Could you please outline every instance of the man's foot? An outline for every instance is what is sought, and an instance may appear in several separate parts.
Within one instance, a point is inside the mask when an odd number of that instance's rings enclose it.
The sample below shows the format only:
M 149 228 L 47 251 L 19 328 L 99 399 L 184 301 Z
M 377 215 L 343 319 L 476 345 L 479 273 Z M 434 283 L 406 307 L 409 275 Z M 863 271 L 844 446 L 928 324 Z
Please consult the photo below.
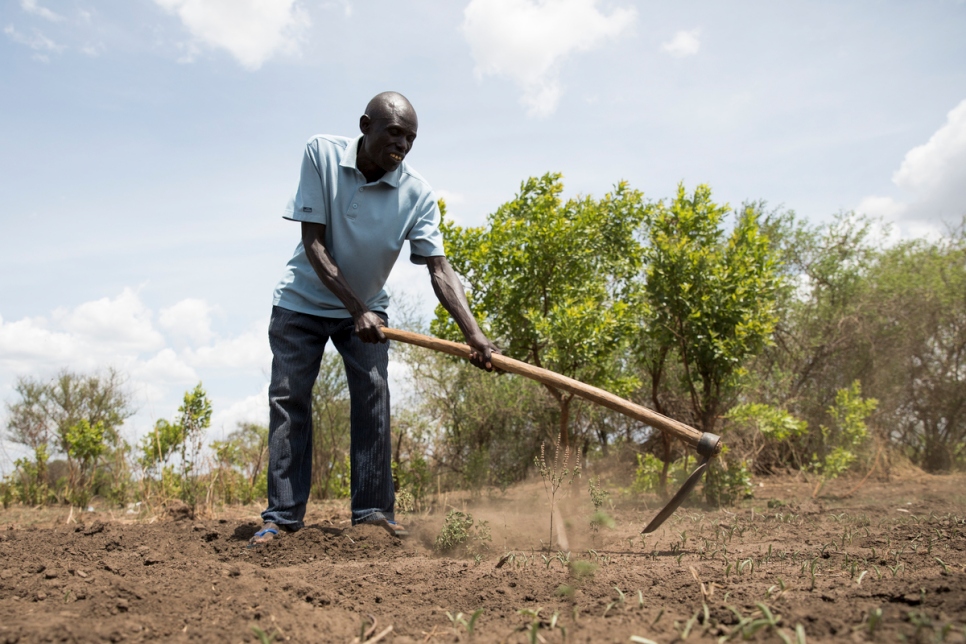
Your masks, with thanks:
M 268 542 L 278 536 L 280 531 L 278 525 L 273 522 L 266 522 L 260 530 L 254 534 L 249 543 L 250 546 L 257 546 Z
M 408 537 L 410 532 L 401 524 L 394 521 L 383 518 L 364 522 L 373 525 L 380 526 L 392 535 L 398 538 Z

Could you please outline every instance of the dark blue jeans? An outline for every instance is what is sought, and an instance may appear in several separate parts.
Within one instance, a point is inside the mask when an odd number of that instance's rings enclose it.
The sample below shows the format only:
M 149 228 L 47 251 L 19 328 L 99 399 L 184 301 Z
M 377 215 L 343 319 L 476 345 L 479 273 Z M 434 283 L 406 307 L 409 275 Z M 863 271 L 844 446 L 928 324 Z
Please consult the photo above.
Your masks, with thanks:
M 330 338 L 343 359 L 350 396 L 351 433 L 350 463 L 352 523 L 394 518 L 394 490 L 391 471 L 390 400 L 387 378 L 389 344 L 363 343 L 354 332 L 354 324 L 352 318 L 327 318 L 299 313 L 275 306 L 272 311 L 269 329 L 270 346 L 273 354 L 272 373 L 269 395 L 270 413 L 268 491 L 268 508 L 261 514 L 264 521 L 271 521 L 289 530 L 302 528 L 311 484 L 312 456 L 312 440 L 311 393 L 318 374 L 325 344 Z

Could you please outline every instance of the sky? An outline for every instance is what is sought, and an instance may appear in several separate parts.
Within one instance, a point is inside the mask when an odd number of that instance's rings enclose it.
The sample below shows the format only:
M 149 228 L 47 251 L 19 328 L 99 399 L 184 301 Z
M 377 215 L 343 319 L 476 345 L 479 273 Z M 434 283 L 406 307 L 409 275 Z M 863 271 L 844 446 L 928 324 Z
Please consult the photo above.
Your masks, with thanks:
M 63 368 L 86 373 L 113 367 L 124 373 L 137 412 L 123 428 L 131 441 L 147 432 L 158 418 L 174 418 L 184 391 L 203 381 L 215 408 L 210 437 L 219 440 L 240 421 L 266 422 L 270 355 L 266 333 L 273 289 L 299 238 L 297 225 L 280 217 L 295 190 L 305 142 L 316 133 L 355 135 L 365 103 L 380 90 L 400 90 L 419 112 L 420 133 L 408 160 L 447 201 L 450 215 L 461 225 L 479 225 L 529 177 L 561 171 L 568 195 L 603 195 L 623 179 L 652 199 L 672 197 L 678 183 L 710 185 L 719 202 L 763 200 L 817 223 L 849 210 L 883 218 L 901 238 L 936 234 L 959 222 L 966 211 L 966 8 L 964 0 L 655 2 L 621 0 L 3 0 L 0 14 L 0 401 L 13 402 L 17 377 L 48 378 Z M 429 315 L 435 302 L 424 268 L 409 265 L 405 250 L 387 286 L 420 315 Z M 0 474 L 23 452 L 2 440 Z

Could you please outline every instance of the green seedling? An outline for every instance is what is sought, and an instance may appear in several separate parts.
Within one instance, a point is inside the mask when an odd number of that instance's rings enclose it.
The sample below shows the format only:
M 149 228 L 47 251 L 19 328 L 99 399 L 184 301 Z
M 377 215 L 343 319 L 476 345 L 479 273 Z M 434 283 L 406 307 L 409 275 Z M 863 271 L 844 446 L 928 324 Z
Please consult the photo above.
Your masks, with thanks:
M 700 614 L 700 611 L 696 611 L 690 619 L 686 623 L 680 635 L 680 638 L 682 641 L 688 638 L 695 623 Z
M 857 587 L 860 586 L 863 579 L 868 573 L 868 570 L 863 570 L 859 575 L 859 576 L 856 582 L 857 583 Z
M 475 625 L 480 615 L 485 611 L 482 607 L 473 612 L 468 621 L 462 612 L 459 612 L 454 615 L 447 611 L 445 614 L 450 620 L 454 630 L 454 634 L 459 635 L 461 625 L 466 630 L 471 639 L 474 633 Z
M 278 633 L 274 629 L 271 633 L 267 633 L 257 626 L 252 626 L 251 629 L 261 644 L 270 644 L 278 638 Z M 363 633 L 365 630 L 365 622 L 363 625 Z
M 656 642 L 648 638 L 640 636 L 632 635 L 630 638 L 630 642 L 637 644 L 659 644 Z
M 754 560 L 751 558 L 741 561 L 739 565 L 737 571 L 739 576 L 741 575 L 745 567 L 750 567 L 750 574 L 754 574 Z
M 528 632 L 528 638 L 531 644 L 537 644 L 539 637 L 539 632 L 542 622 L 540 615 L 542 608 L 535 609 L 527 609 L 517 610 L 518 614 L 531 618 L 531 623 Z
M 569 567 L 571 576 L 577 581 L 582 581 L 593 577 L 596 572 L 598 566 L 593 562 L 585 560 L 575 560 L 571 562 Z
M 617 592 L 619 596 L 619 597 L 618 601 L 620 605 L 623 605 L 625 601 L 625 595 L 620 589 L 618 586 L 614 586 L 614 588 Z
M 942 568 L 944 574 L 949 574 L 949 569 L 947 565 L 943 560 L 938 557 L 934 557 L 935 560 L 939 563 Z
M 572 598 L 575 593 L 574 587 L 566 584 L 562 584 L 557 587 L 554 594 L 559 597 L 564 598 Z

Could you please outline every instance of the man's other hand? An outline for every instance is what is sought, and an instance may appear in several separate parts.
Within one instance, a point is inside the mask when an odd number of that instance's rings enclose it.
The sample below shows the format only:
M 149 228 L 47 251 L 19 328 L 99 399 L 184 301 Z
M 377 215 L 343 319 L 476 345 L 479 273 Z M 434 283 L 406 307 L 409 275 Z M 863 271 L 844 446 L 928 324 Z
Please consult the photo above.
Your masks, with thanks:
M 496 353 L 500 353 L 499 349 L 488 339 L 481 334 L 471 338 L 467 338 L 467 343 L 472 350 L 470 356 L 470 362 L 477 367 L 489 371 L 493 371 L 492 354 Z
M 367 311 L 354 319 L 354 329 L 356 334 L 363 342 L 372 343 L 386 343 L 388 340 L 381 330 L 385 325 L 384 321 L 376 314 L 371 311 Z

